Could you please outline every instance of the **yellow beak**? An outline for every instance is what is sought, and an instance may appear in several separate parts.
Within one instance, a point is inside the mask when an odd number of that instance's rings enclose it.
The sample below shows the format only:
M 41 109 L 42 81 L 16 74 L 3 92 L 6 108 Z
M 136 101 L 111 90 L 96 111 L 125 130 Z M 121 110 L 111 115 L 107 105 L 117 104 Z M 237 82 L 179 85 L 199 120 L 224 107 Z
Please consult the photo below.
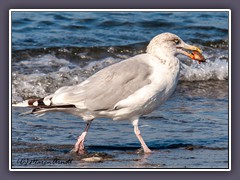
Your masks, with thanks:
M 201 55 L 202 51 L 198 47 L 194 46 L 184 43 L 181 47 L 181 49 L 178 49 L 179 52 L 191 58 L 192 59 L 194 59 L 194 56 L 191 54 L 185 51 L 184 50 L 184 49 L 192 51 L 196 51 L 200 53 Z
M 201 48 L 199 48 L 195 46 L 194 46 L 184 43 L 182 47 L 184 49 L 195 51 L 199 51 L 197 52 L 201 53 L 203 52 L 199 49 Z

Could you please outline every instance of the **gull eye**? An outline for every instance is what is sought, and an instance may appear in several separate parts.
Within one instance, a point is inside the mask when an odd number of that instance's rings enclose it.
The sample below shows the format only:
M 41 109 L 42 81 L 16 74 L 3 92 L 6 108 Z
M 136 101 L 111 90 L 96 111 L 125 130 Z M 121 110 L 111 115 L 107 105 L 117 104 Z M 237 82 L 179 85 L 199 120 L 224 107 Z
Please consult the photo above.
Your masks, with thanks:
M 176 39 L 174 41 L 176 45 L 179 45 L 180 44 L 180 40 Z

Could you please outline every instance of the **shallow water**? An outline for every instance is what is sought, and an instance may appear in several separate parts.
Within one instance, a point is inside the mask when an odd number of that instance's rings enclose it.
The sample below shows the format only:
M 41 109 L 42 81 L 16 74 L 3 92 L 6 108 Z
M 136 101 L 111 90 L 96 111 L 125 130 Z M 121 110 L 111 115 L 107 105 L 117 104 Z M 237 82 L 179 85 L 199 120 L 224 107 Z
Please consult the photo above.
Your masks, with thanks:
M 85 144 L 87 152 L 79 156 L 70 152 L 78 136 L 83 130 L 85 125 L 83 121 L 74 116 L 61 113 L 54 113 L 39 117 L 19 115 L 27 110 L 23 108 L 12 108 L 12 168 L 19 168 L 228 168 L 228 61 L 228 13 L 222 12 L 101 12 L 15 12 L 12 17 L 12 102 L 17 102 L 30 97 L 44 97 L 62 86 L 78 84 L 97 71 L 109 65 L 145 51 L 146 46 L 152 37 L 162 32 L 170 31 L 179 35 L 185 42 L 199 46 L 208 62 L 200 64 L 180 56 L 182 63 L 180 81 L 175 93 L 166 103 L 157 110 L 148 115 L 142 117 L 140 121 L 140 130 L 147 144 L 154 153 L 145 156 L 140 149 L 140 145 L 133 132 L 133 128 L 128 121 L 115 122 L 109 119 L 96 119 L 92 124 Z M 92 160 L 96 162 L 87 162 Z

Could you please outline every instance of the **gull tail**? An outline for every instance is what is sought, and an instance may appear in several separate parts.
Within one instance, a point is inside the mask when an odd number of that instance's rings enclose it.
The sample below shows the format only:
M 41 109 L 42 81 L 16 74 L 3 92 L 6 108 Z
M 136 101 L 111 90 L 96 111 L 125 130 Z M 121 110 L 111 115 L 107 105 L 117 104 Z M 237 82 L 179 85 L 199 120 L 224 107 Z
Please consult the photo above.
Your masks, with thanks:
M 21 115 L 31 114 L 35 114 L 39 116 L 43 115 L 48 111 L 59 111 L 57 110 L 61 109 L 76 108 L 76 106 L 74 105 L 54 105 L 48 104 L 46 105 L 43 98 L 39 99 L 32 99 L 26 100 L 22 102 L 16 104 L 12 104 L 13 107 L 23 107 L 34 108 L 30 111 L 28 111 L 24 113 L 20 114 Z
M 42 99 L 32 99 L 26 100 L 22 102 L 16 104 L 12 104 L 13 107 L 35 107 L 43 105 L 45 105 L 43 101 L 43 97 Z

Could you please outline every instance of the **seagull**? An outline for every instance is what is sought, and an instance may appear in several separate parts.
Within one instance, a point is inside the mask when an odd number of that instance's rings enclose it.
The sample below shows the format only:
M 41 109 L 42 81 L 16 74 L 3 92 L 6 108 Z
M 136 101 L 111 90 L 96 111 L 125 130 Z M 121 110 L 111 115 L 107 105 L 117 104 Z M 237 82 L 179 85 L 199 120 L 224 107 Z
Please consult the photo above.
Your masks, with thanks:
M 86 122 L 86 126 L 83 132 L 78 138 L 76 143 L 72 151 L 79 153 L 84 152 L 84 141 L 92 121 L 97 118 L 110 118 L 114 120 L 129 120 L 132 124 L 134 128 L 134 133 L 140 142 L 143 149 L 144 153 L 150 153 L 151 151 L 148 147 L 143 139 L 138 126 L 139 118 L 143 115 L 149 114 L 165 102 L 173 93 L 179 80 L 180 64 L 177 54 L 182 54 L 193 59 L 193 55 L 187 51 L 194 51 L 200 53 L 202 52 L 198 47 L 187 44 L 181 38 L 174 34 L 167 32 L 155 36 L 150 42 L 146 49 L 146 53 L 140 54 L 109 66 L 99 71 L 78 85 L 61 87 L 54 93 L 39 99 L 29 99 L 17 104 L 13 105 L 19 107 L 29 107 L 33 109 L 28 114 L 42 115 L 46 113 L 59 112 L 69 113 L 77 116 L 81 118 Z

